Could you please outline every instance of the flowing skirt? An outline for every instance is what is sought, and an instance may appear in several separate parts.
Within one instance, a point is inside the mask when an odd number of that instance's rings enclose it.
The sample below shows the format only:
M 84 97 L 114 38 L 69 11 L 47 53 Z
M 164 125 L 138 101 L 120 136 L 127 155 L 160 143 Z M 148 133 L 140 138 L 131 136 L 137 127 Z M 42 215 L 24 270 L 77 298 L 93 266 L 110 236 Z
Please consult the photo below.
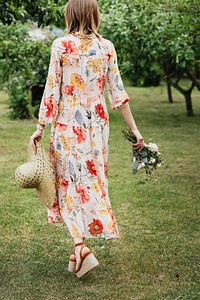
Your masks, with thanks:
M 48 223 L 58 223 L 63 222 L 67 225 L 69 232 L 72 237 L 85 237 L 90 238 L 99 237 L 103 237 L 107 239 L 116 238 L 119 236 L 116 220 L 110 202 L 108 192 L 108 153 L 109 131 L 109 124 L 93 126 L 87 129 L 54 122 L 51 128 L 50 145 L 49 154 L 53 169 L 56 188 L 56 197 L 55 202 L 52 208 L 48 210 Z

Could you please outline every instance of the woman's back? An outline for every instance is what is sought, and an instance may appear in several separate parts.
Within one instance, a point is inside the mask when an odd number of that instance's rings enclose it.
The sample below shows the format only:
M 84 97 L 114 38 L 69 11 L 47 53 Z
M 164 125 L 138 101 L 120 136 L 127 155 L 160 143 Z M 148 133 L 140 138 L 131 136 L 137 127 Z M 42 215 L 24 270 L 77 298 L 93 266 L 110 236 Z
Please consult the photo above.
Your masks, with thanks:
M 104 88 L 107 83 L 107 90 L 112 109 L 114 109 L 124 104 L 128 97 L 124 90 L 123 84 L 118 70 L 116 53 L 113 44 L 108 40 L 93 34 L 85 36 L 78 33 L 68 34 L 63 37 L 57 39 L 53 42 L 52 49 L 52 53 L 48 77 L 44 95 L 46 106 L 50 107 L 48 114 L 56 116 L 57 122 L 69 125 L 76 126 L 84 124 L 87 128 L 90 124 L 105 125 L 108 120 L 108 115 L 106 103 L 104 95 Z M 50 105 L 53 101 L 52 97 L 60 99 L 58 105 Z M 52 85 L 54 87 L 52 92 Z

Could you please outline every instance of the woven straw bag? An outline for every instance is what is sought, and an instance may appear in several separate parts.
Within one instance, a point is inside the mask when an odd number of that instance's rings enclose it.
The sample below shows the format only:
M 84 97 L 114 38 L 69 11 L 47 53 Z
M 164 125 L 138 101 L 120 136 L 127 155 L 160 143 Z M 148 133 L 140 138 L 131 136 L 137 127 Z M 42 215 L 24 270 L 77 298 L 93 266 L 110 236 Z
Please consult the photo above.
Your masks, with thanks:
M 49 157 L 46 153 L 42 145 L 38 142 L 36 142 L 36 154 L 33 150 L 29 144 L 28 147 L 28 162 L 19 166 L 15 172 L 15 179 L 19 186 L 26 189 L 33 188 L 37 188 L 37 193 L 42 203 L 49 208 L 53 206 L 55 200 L 56 194 L 55 184 L 53 175 L 53 171 L 51 163 Z

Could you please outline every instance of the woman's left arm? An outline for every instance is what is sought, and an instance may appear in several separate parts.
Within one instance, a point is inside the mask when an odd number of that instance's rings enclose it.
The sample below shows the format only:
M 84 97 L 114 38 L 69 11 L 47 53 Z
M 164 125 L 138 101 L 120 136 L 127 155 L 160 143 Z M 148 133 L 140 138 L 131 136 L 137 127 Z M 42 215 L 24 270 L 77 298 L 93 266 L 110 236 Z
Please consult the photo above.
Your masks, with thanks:
M 137 140 L 137 143 L 133 144 L 134 148 L 137 149 L 143 149 L 144 145 L 144 140 L 141 134 L 138 129 L 135 121 L 131 111 L 129 103 L 126 103 L 123 107 L 119 108 L 120 111 L 126 122 L 128 126 L 135 136 Z

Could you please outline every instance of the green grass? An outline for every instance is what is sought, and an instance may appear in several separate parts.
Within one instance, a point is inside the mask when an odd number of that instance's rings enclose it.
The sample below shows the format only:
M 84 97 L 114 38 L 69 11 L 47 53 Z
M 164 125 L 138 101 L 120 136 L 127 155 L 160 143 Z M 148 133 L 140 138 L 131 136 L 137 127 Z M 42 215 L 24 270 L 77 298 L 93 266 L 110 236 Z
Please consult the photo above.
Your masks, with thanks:
M 187 300 L 200 299 L 199 238 L 200 161 L 199 156 L 200 136 L 199 132 L 200 124 L 200 108 L 199 93 L 195 90 L 193 97 L 195 117 L 189 119 L 186 115 L 185 105 L 181 95 L 174 92 L 175 103 L 171 105 L 167 103 L 165 87 L 153 88 L 134 88 L 128 87 L 127 91 L 132 98 L 131 105 L 137 124 L 146 141 L 151 138 L 160 148 L 166 167 L 158 169 L 156 173 L 151 180 L 147 181 L 143 172 L 133 176 L 131 172 L 131 149 L 129 143 L 122 138 L 121 130 L 127 127 L 119 111 L 110 111 L 109 183 L 109 193 L 118 224 L 120 234 L 120 238 L 106 241 L 102 239 L 88 239 L 88 245 L 95 254 L 100 262 L 100 266 L 80 280 L 65 270 L 68 256 L 72 249 L 73 243 L 64 224 L 48 226 L 46 209 L 38 201 L 34 190 L 24 190 L 19 188 L 14 179 L 14 172 L 17 166 L 27 161 L 27 147 L 30 136 L 35 129 L 36 120 L 9 120 L 8 116 L 7 99 L 5 93 L 0 93 L 0 142 L 1 146 L 0 165 L 0 218 L 1 222 L 0 253 L 0 299 L 13 300 L 21 299 L 48 300 L 66 299 L 71 300 L 105 299 L 142 300 L 170 300 L 181 299 Z M 42 143 L 48 151 L 49 135 L 49 127 Z

